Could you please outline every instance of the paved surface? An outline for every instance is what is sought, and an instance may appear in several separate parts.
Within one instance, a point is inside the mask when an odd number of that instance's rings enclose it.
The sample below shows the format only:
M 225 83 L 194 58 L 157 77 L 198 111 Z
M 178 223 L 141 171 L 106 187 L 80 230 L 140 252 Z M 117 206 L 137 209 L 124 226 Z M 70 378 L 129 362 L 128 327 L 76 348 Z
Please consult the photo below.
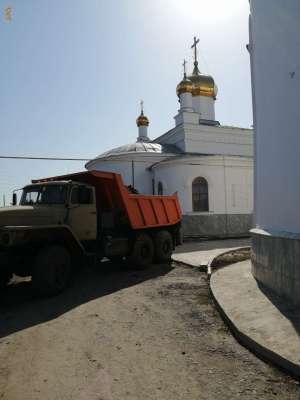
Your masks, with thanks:
M 197 267 L 201 266 L 206 267 L 212 259 L 221 254 L 227 251 L 233 250 L 240 247 L 250 246 L 251 239 L 247 238 L 242 238 L 240 239 L 230 239 L 213 241 L 187 242 L 180 246 L 176 248 L 176 250 L 172 257 L 174 261 L 181 262 L 191 266 L 195 266 Z
M 212 293 L 218 304 L 221 312 L 228 321 L 231 327 L 233 332 L 240 341 L 257 353 L 284 368 L 300 378 L 300 312 L 297 313 L 288 308 L 282 301 L 265 288 L 259 286 L 257 282 L 253 277 L 251 273 L 251 262 L 248 260 L 225 267 L 218 270 L 212 274 L 210 282 Z
M 155 265 L 143 271 L 129 271 L 108 262 L 97 267 L 80 272 L 70 289 L 60 296 L 49 299 L 33 299 L 29 282 L 20 283 L 1 293 L 0 314 L 0 399 L 11 400 L 165 400 L 229 400 L 278 399 L 299 400 L 300 392 L 297 382 L 260 360 L 236 342 L 224 324 L 214 306 L 210 297 L 206 273 L 184 266 Z

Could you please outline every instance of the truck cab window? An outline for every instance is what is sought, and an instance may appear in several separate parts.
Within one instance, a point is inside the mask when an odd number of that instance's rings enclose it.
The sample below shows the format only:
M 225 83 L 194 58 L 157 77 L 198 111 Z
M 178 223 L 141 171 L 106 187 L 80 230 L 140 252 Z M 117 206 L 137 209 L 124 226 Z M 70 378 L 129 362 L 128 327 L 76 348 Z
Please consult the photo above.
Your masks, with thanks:
M 78 191 L 79 193 L 78 187 L 74 187 L 72 188 L 71 197 L 71 203 L 74 204 L 79 204 L 79 195 Z
M 92 190 L 89 188 L 82 186 L 79 189 L 79 204 L 92 204 L 93 202 Z
M 78 187 L 74 187 L 72 190 L 71 199 L 71 203 L 74 204 L 92 204 L 93 202 L 93 194 L 92 189 L 88 188 L 84 186 L 80 186 Z
M 23 204 L 29 205 L 38 203 L 37 202 L 37 200 L 39 196 L 39 188 L 35 189 L 37 190 L 26 191 L 23 198 Z
M 66 202 L 67 190 L 66 185 L 53 184 L 49 185 L 40 185 L 28 186 L 24 188 L 21 200 L 20 205 L 61 205 Z

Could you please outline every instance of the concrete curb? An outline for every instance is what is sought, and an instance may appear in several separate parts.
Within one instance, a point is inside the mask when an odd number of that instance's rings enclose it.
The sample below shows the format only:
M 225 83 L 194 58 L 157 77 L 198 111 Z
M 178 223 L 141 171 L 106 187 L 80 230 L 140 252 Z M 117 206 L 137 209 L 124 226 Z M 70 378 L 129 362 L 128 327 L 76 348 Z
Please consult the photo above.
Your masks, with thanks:
M 189 264 L 189 263 L 185 261 L 181 261 L 173 258 L 172 256 L 171 258 L 172 262 L 181 265 L 179 264 L 187 266 L 191 268 L 195 268 L 202 272 L 207 272 L 207 265 L 209 264 L 198 264 L 200 265 Z
M 241 331 L 228 316 L 222 306 L 219 302 L 215 296 L 209 280 L 209 290 L 214 303 L 221 317 L 237 341 L 262 360 L 275 366 L 286 373 L 297 379 L 300 379 L 300 365 L 292 362 L 276 353 L 252 339 L 252 338 Z M 221 268 L 225 268 L 230 265 L 219 267 Z
M 212 273 L 212 265 L 214 261 L 220 257 L 224 256 L 224 255 L 236 252 L 242 250 L 246 250 L 251 249 L 251 246 L 246 246 L 242 247 L 236 248 L 232 250 L 228 250 L 212 258 L 209 262 L 207 266 L 207 272 L 209 281 Z M 221 267 L 220 268 L 226 267 L 225 266 L 225 265 Z
M 178 264 L 183 264 L 188 266 L 192 268 L 196 268 L 200 270 L 199 271 L 203 272 L 207 272 L 207 273 L 210 279 L 211 272 L 212 274 L 211 266 L 216 259 L 224 255 L 236 252 L 237 251 L 250 249 L 252 247 L 250 246 L 241 246 L 243 247 L 238 247 L 231 250 L 227 250 L 222 253 L 218 254 L 218 255 L 211 258 L 207 263 L 208 264 L 200 264 L 197 266 L 190 264 L 186 262 L 177 260 L 172 257 L 172 261 Z

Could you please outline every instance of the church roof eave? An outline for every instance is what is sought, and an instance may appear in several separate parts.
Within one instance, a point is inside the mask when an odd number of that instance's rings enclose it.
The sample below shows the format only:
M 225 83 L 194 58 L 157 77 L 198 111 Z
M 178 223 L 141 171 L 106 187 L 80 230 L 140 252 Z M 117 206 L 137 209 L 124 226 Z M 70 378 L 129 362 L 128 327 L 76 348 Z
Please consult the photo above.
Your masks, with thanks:
M 182 161 L 187 161 L 194 158 L 212 158 L 216 159 L 221 158 L 221 159 L 228 158 L 233 158 L 237 160 L 242 160 L 240 159 L 251 161 L 253 161 L 253 157 L 249 156 L 233 155 L 228 154 L 224 155 L 222 154 L 190 153 L 185 153 L 183 154 L 166 158 L 160 161 L 156 162 L 149 167 L 147 169 L 152 170 L 159 166 L 163 164 L 166 164 L 174 162 L 181 160 Z
M 180 153 L 179 149 L 172 145 L 162 145 L 157 143 L 147 142 L 136 142 L 136 143 L 124 145 L 113 149 L 101 154 L 93 159 L 92 159 L 86 163 L 86 168 L 88 168 L 96 162 L 113 161 L 124 161 L 133 157 L 140 156 L 147 158 L 154 157 L 171 157 Z

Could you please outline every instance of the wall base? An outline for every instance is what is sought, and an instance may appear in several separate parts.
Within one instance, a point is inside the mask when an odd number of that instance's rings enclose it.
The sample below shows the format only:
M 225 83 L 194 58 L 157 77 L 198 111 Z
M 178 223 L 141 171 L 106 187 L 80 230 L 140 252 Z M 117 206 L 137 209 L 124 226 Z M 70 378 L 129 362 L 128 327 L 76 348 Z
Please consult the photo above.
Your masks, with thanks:
M 283 298 L 294 306 L 300 306 L 300 236 L 295 234 L 269 232 L 258 229 L 251 230 L 252 238 L 252 253 L 251 257 L 252 265 L 252 273 L 255 278 L 265 286 Z
M 218 237 L 241 236 L 250 236 L 249 230 L 252 228 L 252 214 L 222 214 L 204 215 L 198 214 L 200 215 L 184 215 L 182 223 L 183 236 L 186 238 L 189 237 Z

